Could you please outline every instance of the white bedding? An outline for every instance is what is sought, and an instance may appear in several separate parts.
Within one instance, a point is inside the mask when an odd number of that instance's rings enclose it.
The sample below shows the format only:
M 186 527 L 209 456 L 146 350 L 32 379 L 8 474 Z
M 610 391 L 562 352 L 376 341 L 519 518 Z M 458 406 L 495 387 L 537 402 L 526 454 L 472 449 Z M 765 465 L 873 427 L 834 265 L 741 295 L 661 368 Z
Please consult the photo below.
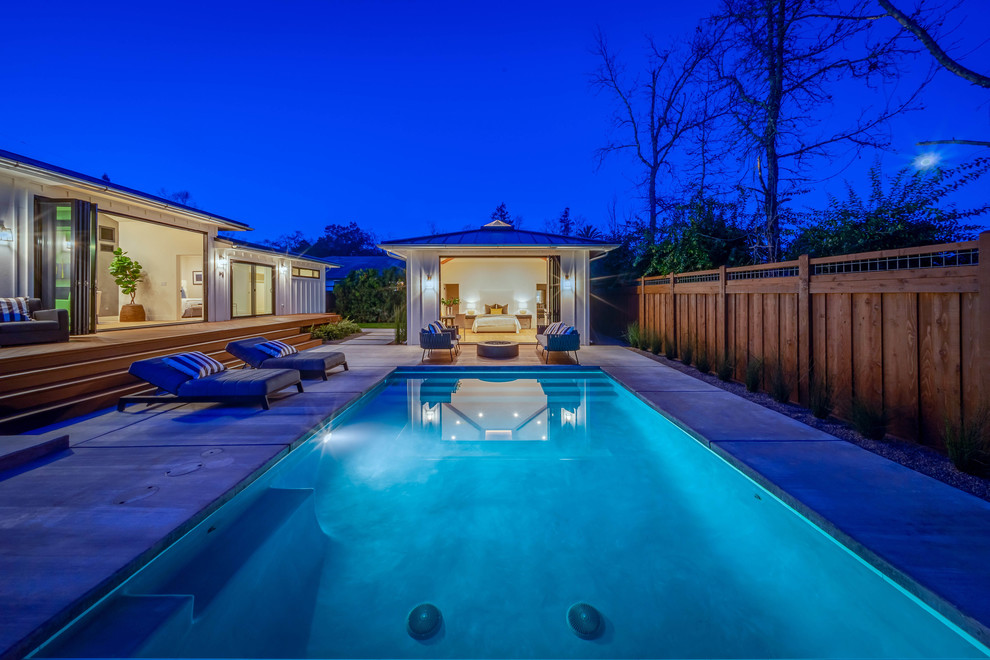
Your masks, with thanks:
M 513 332 L 518 333 L 521 329 L 521 325 L 514 315 L 498 314 L 479 314 L 475 319 L 472 328 L 472 332 Z

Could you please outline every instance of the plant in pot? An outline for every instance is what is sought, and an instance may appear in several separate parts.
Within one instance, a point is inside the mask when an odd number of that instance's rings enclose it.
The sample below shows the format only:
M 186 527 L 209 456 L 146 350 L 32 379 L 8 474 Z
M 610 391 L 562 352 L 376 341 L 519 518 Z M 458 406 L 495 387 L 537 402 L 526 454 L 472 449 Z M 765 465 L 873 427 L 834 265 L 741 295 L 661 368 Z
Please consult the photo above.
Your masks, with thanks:
M 126 256 L 125 252 L 119 247 L 113 251 L 114 257 L 109 266 L 109 271 L 117 285 L 125 295 L 130 294 L 131 302 L 121 307 L 119 318 L 120 322 L 128 322 L 142 321 L 146 319 L 144 307 L 134 302 L 135 295 L 138 283 L 143 279 L 142 272 L 142 267 L 139 262 Z
M 446 310 L 446 315 L 451 317 L 452 313 L 452 307 L 459 304 L 459 297 L 455 297 L 450 299 L 441 299 L 441 303 L 445 306 Z

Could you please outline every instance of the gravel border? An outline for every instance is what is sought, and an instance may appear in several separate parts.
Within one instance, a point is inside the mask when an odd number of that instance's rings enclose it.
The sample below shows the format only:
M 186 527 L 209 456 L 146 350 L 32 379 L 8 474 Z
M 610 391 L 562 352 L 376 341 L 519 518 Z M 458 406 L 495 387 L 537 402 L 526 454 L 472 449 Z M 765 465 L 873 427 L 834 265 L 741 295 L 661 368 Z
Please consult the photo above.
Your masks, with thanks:
M 975 476 L 959 471 L 944 454 L 916 443 L 900 440 L 888 435 L 883 441 L 877 441 L 865 438 L 845 423 L 834 418 L 823 420 L 814 417 L 809 410 L 799 405 L 789 403 L 783 404 L 776 401 L 768 394 L 760 392 L 749 392 L 743 384 L 732 381 L 726 382 L 711 374 L 704 374 L 693 367 L 651 352 L 625 346 L 629 350 L 649 358 L 677 371 L 779 413 L 843 440 L 850 442 L 876 454 L 963 491 L 990 502 L 990 479 Z

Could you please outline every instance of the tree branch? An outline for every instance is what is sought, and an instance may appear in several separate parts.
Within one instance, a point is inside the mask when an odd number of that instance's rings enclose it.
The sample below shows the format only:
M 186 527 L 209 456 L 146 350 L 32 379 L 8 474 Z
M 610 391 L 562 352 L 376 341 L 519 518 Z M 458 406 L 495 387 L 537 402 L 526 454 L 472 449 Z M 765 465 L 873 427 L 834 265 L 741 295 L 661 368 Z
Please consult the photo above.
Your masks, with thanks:
M 952 139 L 948 140 L 942 140 L 922 141 L 915 143 L 920 146 L 932 145 L 953 144 L 976 146 L 990 147 L 990 141 L 963 140 L 957 139 Z
M 990 77 L 975 72 L 963 66 L 954 60 L 939 46 L 931 35 L 916 21 L 902 12 L 888 0 L 877 0 L 881 7 L 905 29 L 915 35 L 943 67 L 955 75 L 963 78 L 981 87 L 990 88 Z

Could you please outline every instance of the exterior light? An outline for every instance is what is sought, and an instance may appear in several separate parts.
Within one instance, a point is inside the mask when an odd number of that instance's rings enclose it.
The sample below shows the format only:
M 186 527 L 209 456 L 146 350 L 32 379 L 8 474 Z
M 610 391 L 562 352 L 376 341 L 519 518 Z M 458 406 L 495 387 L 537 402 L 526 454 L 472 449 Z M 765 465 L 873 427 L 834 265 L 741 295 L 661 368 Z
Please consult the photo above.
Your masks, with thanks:
M 562 290 L 571 291 L 574 289 L 574 283 L 569 274 L 567 274 L 561 282 L 561 286 Z
M 3 222 L 0 222 L 0 242 L 13 242 L 13 231 L 11 228 L 7 228 Z

